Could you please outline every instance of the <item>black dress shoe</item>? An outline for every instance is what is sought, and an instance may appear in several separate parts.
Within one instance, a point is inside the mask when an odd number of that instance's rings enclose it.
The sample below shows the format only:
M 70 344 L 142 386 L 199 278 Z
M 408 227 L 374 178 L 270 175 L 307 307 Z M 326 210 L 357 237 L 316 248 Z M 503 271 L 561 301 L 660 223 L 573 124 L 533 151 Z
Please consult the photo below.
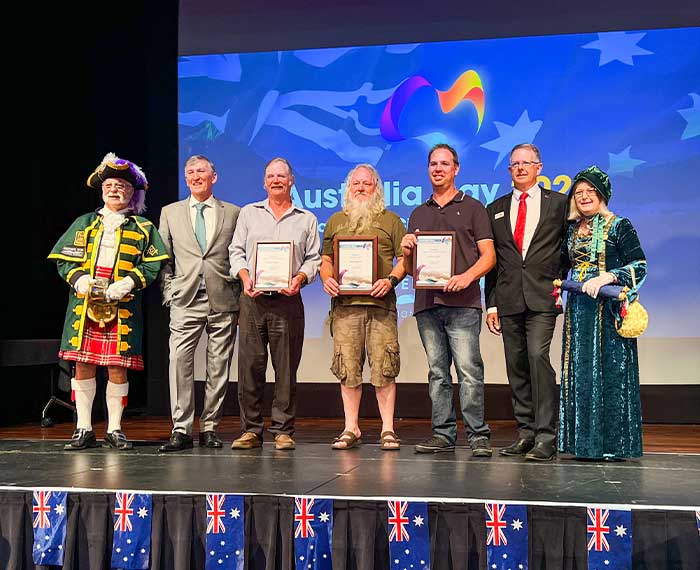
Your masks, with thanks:
M 534 441 L 525 439 L 519 439 L 509 446 L 500 449 L 499 452 L 500 455 L 509 456 L 518 456 L 523 455 L 530 451 L 534 446 Z
M 550 461 L 554 459 L 556 455 L 556 450 L 553 446 L 539 442 L 534 445 L 534 447 L 524 456 L 525 460 L 538 461 Z
M 122 450 L 127 450 L 133 448 L 133 444 L 128 441 L 124 433 L 120 430 L 114 430 L 116 431 L 106 433 L 103 446 L 104 447 Z
M 161 446 L 158 450 L 160 452 L 175 452 L 193 448 L 193 440 L 191 436 L 180 432 L 173 432 L 168 442 Z
M 222 448 L 222 442 L 217 435 L 215 431 L 205 431 L 199 433 L 199 444 L 201 447 L 214 448 Z
M 95 434 L 93 430 L 89 430 L 82 428 L 76 428 L 70 441 L 64 445 L 64 450 L 80 450 L 98 447 Z

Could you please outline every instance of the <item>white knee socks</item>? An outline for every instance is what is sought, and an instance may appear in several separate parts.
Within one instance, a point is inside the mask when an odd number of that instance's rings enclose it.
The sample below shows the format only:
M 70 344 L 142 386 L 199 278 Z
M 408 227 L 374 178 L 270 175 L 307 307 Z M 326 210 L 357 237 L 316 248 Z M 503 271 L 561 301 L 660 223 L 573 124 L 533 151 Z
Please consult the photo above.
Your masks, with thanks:
M 93 402 L 96 394 L 96 377 L 81 380 L 71 379 L 71 388 L 73 392 L 73 398 L 75 403 L 77 415 L 77 423 L 76 427 L 80 429 L 92 430 L 91 418 Z
M 129 386 L 128 382 L 123 384 L 118 384 L 108 381 L 106 389 L 106 399 L 108 414 L 108 427 L 107 432 L 112 433 L 117 430 L 121 430 L 121 421 L 123 409 L 126 405 L 126 398 L 128 394 L 128 390 Z

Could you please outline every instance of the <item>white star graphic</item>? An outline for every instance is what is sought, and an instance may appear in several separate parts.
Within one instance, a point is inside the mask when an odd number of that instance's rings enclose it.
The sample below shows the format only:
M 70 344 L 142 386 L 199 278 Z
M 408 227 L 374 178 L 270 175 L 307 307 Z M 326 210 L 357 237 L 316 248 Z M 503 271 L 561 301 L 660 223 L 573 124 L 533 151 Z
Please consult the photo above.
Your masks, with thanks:
M 138 517 L 141 518 L 146 518 L 148 515 L 148 511 L 146 507 L 141 507 L 138 511 Z
M 54 512 L 58 514 L 59 515 L 63 514 L 63 513 L 65 509 L 63 505 L 64 504 L 57 504 L 55 508 L 54 507 Z
M 629 178 L 633 178 L 634 172 L 634 168 L 646 162 L 646 161 L 635 159 L 630 157 L 630 153 L 631 145 L 630 145 L 618 154 L 608 153 L 609 157 L 610 165 L 607 173 L 611 176 L 617 175 Z
M 423 525 L 424 521 L 422 516 L 418 515 L 416 515 L 413 520 L 414 525 L 420 527 Z
M 321 512 L 319 516 L 320 521 L 324 523 L 328 522 L 330 518 L 329 514 L 326 512 Z
M 232 508 L 230 512 L 230 517 L 236 519 L 238 519 L 240 516 L 240 510 L 237 508 Z
M 609 560 L 605 560 L 604 563 L 606 566 L 610 564 L 610 561 Z
M 131 544 L 131 539 L 129 538 L 127 538 L 126 542 L 127 544 Z
M 689 93 L 693 103 L 691 107 L 676 111 L 686 120 L 687 124 L 681 136 L 681 141 L 690 138 L 695 137 L 700 135 L 700 96 L 696 93 Z
M 527 110 L 525 110 L 518 119 L 515 125 L 511 126 L 498 121 L 494 121 L 499 137 L 481 145 L 482 147 L 493 151 L 498 152 L 498 157 L 494 166 L 494 170 L 509 153 L 516 144 L 525 143 L 532 143 L 536 135 L 542 126 L 543 122 L 539 120 L 531 122 Z
M 622 537 L 626 535 L 627 531 L 627 529 L 622 525 L 617 525 L 614 532 L 618 537 Z
M 598 34 L 598 39 L 582 46 L 585 49 L 596 49 L 600 50 L 599 67 L 607 64 L 613 61 L 619 61 L 630 66 L 634 66 L 633 56 L 650 55 L 654 53 L 636 45 L 647 34 L 645 33 L 606 32 Z
M 410 554 L 410 550 L 409 549 L 405 549 L 404 552 L 407 556 L 408 555 Z
M 514 519 L 511 524 L 512 528 L 515 530 L 521 530 L 523 527 L 523 522 L 518 519 Z

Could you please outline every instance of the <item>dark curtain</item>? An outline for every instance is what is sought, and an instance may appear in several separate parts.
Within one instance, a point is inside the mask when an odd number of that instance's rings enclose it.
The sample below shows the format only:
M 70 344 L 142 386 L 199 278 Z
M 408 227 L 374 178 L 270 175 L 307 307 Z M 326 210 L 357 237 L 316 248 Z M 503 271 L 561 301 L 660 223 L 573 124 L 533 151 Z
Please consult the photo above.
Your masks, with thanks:
M 192 570 L 205 568 L 206 495 L 160 495 L 154 494 L 151 545 L 151 570 Z M 633 515 L 633 570 L 697 570 L 700 566 L 700 539 L 693 511 L 634 510 Z M 388 541 L 387 507 L 386 502 L 334 500 L 333 570 L 377 570 L 390 568 Z M 486 570 L 485 523 L 483 503 L 429 503 L 429 516 L 431 551 L 431 568 L 435 570 Z M 586 535 L 586 510 L 582 507 L 529 506 L 530 570 L 587 570 Z M 247 496 L 245 502 L 246 570 L 290 570 L 294 569 L 293 542 L 293 497 Z M 68 524 L 64 566 L 66 570 L 108 570 L 110 566 L 113 525 L 114 493 L 68 493 Z M 44 569 L 32 563 L 32 493 L 25 491 L 0 491 L 0 567 L 9 570 Z

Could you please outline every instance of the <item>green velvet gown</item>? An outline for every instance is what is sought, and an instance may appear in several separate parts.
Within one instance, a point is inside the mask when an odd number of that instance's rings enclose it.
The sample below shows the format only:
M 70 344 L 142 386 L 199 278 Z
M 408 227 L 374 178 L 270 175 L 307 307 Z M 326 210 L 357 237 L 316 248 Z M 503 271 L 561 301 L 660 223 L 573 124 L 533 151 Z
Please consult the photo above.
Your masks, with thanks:
M 569 293 L 567 297 L 563 333 L 562 368 L 560 391 L 560 422 L 558 440 L 559 451 L 582 458 L 599 459 L 617 459 L 642 456 L 642 426 L 637 345 L 636 339 L 623 338 L 616 332 L 615 319 L 620 311 L 620 301 L 608 299 L 594 299 L 587 295 Z M 599 275 L 601 271 L 608 271 L 616 276 L 618 284 L 629 287 L 638 286 L 645 277 L 647 265 L 636 231 L 627 218 L 614 217 L 605 224 L 603 250 L 596 255 L 593 262 L 590 258 L 591 236 L 578 237 L 575 223 L 570 227 L 564 244 L 571 268 L 571 279 L 582 282 Z

